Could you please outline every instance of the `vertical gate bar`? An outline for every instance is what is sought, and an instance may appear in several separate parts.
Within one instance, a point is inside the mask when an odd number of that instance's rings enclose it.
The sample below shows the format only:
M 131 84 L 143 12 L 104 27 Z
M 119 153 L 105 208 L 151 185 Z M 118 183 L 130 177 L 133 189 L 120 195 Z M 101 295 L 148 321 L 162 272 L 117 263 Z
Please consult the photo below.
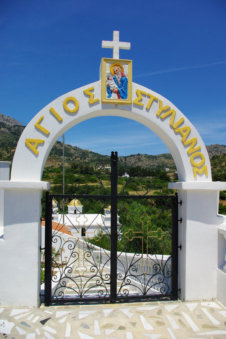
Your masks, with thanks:
M 172 198 L 172 266 L 171 268 L 172 272 L 172 276 L 171 285 L 172 283 L 171 290 L 171 296 L 174 301 L 178 298 L 178 196 L 176 193 Z
M 51 304 L 51 282 L 52 276 L 51 278 L 52 266 L 52 198 L 47 191 L 46 196 L 46 203 L 45 224 L 45 305 L 48 306 Z
M 118 156 L 117 152 L 112 152 L 111 155 L 111 281 L 110 279 L 111 283 L 110 285 L 111 289 L 111 293 L 110 295 L 111 301 L 115 301 L 117 296 L 117 166 Z

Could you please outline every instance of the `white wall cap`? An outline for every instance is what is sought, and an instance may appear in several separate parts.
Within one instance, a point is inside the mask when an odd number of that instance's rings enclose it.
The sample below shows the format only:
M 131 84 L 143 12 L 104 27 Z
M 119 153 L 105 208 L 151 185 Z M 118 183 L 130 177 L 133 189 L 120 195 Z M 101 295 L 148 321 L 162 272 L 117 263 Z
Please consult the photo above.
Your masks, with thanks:
M 30 181 L 32 182 L 26 181 L 6 181 L 0 180 L 0 189 L 11 190 L 19 189 L 20 190 L 49 190 L 50 186 L 49 182 L 41 181 Z
M 9 180 L 10 176 L 10 168 L 11 162 L 9 161 L 0 161 L 0 180 Z
M 222 234 L 225 238 L 226 240 L 226 220 L 224 223 L 219 226 L 218 225 L 218 230 L 220 234 Z
M 168 183 L 168 188 L 172 189 L 183 190 L 200 190 L 219 191 L 226 190 L 226 182 L 175 182 L 173 183 Z
M 10 166 L 11 165 L 11 161 L 0 161 L 0 167 L 5 166 L 3 167 L 7 166 Z

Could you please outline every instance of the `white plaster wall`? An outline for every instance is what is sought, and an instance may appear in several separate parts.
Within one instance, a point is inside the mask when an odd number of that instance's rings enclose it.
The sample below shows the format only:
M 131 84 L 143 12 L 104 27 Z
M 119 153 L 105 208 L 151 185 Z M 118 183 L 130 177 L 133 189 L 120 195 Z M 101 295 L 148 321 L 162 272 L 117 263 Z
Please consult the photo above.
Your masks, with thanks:
M 82 213 L 83 206 L 68 206 L 68 214 L 77 214 Z M 76 213 L 73 212 L 76 210 Z
M 226 222 L 224 222 L 224 224 L 219 227 L 218 230 L 218 267 L 226 273 Z M 225 218 L 226 220 L 226 217 Z
M 40 287 L 40 235 L 41 197 L 41 190 L 24 190 L 5 190 L 5 206 L 4 229 L 4 237 L 0 242 L 0 271 L 1 275 L 0 284 L 0 305 L 15 306 L 13 305 L 21 306 L 25 305 L 30 306 L 38 306 L 40 301 L 39 299 Z
M 182 204 L 179 216 L 182 217 L 182 223 L 179 223 L 179 242 L 182 246 L 182 248 L 179 252 L 179 270 L 180 274 L 179 285 L 181 289 L 181 298 L 185 300 L 196 300 L 217 298 L 217 275 L 216 268 L 218 252 L 218 240 L 217 225 L 220 224 L 221 220 L 217 215 L 218 209 L 217 201 L 218 201 L 219 192 L 215 191 L 180 191 L 180 197 L 182 200 Z
M 0 180 L 9 180 L 10 172 L 10 168 L 11 162 L 5 161 L 0 161 Z
M 226 306 L 226 273 L 219 269 L 217 269 L 217 297 L 220 302 L 224 305 Z
M 218 259 L 217 278 L 217 297 L 226 307 L 226 216 L 222 216 L 224 220 L 224 223 L 219 227 L 218 228 Z

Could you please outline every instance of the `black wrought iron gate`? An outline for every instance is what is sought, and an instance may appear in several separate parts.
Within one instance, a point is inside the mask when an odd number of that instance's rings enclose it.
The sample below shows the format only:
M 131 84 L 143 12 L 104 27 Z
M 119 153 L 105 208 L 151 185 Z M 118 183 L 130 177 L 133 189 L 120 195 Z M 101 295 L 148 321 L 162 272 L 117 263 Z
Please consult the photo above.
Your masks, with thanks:
M 134 183 L 128 179 L 122 188 L 118 182 L 117 164 L 118 160 L 117 152 L 112 152 L 111 159 L 110 188 L 107 180 L 101 182 L 103 190 L 102 194 L 83 194 L 80 189 L 79 194 L 67 195 L 46 195 L 45 240 L 45 304 L 97 301 L 107 301 L 111 302 L 142 299 L 177 299 L 177 282 L 178 266 L 177 262 L 178 244 L 178 202 L 177 195 L 151 195 L 151 191 L 134 193 Z M 120 187 L 121 192 L 117 192 Z M 96 209 L 94 214 L 94 204 Z

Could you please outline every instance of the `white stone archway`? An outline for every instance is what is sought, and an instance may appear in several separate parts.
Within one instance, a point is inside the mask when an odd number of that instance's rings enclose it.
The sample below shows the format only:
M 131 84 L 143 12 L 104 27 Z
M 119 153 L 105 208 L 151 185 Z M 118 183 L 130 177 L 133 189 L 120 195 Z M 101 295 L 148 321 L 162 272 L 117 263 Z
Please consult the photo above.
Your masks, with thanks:
M 101 82 L 98 81 L 65 94 L 50 103 L 37 114 L 26 127 L 19 140 L 13 161 L 11 175 L 11 179 L 0 181 L 1 196 L 0 202 L 4 211 L 4 217 L 2 221 L 2 238 L 0 242 L 0 264 L 2 279 L 2 283 L 0 291 L 0 304 L 13 305 L 24 305 L 35 306 L 39 305 L 40 257 L 40 226 L 41 206 L 40 201 L 43 188 L 48 190 L 48 183 L 41 181 L 43 169 L 50 151 L 55 143 L 61 135 L 73 126 L 85 120 L 99 116 L 119 116 L 135 120 L 146 126 L 159 136 L 169 149 L 174 159 L 177 168 L 179 179 L 179 183 L 171 183 L 169 187 L 178 189 L 182 205 L 179 209 L 181 221 L 179 233 L 179 239 L 181 247 L 179 254 L 179 277 L 180 297 L 187 300 L 216 298 L 221 287 L 217 269 L 219 265 L 218 260 L 218 228 L 226 228 L 224 217 L 218 215 L 218 207 L 219 191 L 226 188 L 226 183 L 212 183 L 210 162 L 206 148 L 198 132 L 188 119 L 170 102 L 165 98 L 149 89 L 134 83 L 132 85 L 132 105 L 107 104 L 101 103 Z
M 177 168 L 179 181 L 206 182 L 211 182 L 211 169 L 208 154 L 205 146 L 200 136 L 195 128 L 187 118 L 167 99 L 145 87 L 133 83 L 133 105 L 125 105 L 103 104 L 100 99 L 101 83 L 102 82 L 98 81 L 65 94 L 55 100 L 42 109 L 28 124 L 21 137 L 18 144 L 13 161 L 11 179 L 13 181 L 38 181 L 41 179 L 43 168 L 49 153 L 55 143 L 62 134 L 73 126 L 83 121 L 94 117 L 103 116 L 119 116 L 135 120 L 146 126 L 159 136 L 162 141 L 167 145 L 174 159 Z M 29 167 L 24 167 L 24 163 L 29 163 Z

